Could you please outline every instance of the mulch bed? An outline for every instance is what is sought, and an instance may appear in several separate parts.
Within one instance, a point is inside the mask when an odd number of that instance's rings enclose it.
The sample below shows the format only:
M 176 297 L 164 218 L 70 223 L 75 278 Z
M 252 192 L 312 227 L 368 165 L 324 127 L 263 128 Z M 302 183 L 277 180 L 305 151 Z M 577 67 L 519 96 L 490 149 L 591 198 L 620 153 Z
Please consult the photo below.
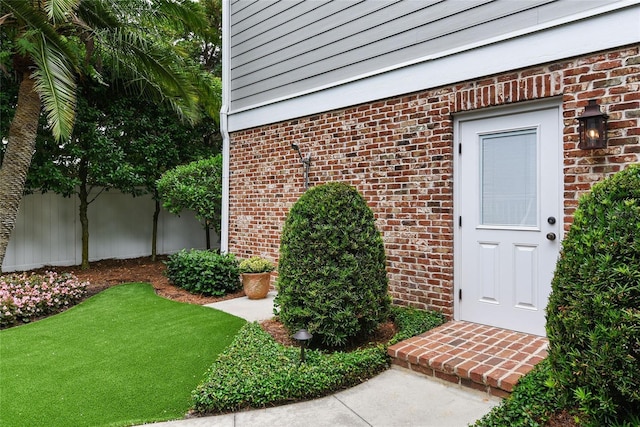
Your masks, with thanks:
M 168 279 L 164 274 L 166 267 L 164 263 L 167 257 L 163 256 L 154 261 L 149 257 L 144 257 L 128 259 L 109 259 L 91 262 L 89 269 L 84 270 L 77 266 L 59 267 L 48 266 L 33 271 L 37 272 L 54 271 L 60 273 L 72 273 L 82 282 L 89 282 L 87 289 L 87 297 L 92 296 L 110 287 L 125 283 L 137 282 L 150 283 L 154 288 L 157 294 L 165 298 L 181 302 L 202 305 L 223 300 L 244 296 L 244 292 L 240 291 L 223 297 L 216 297 L 194 294 L 170 284 Z

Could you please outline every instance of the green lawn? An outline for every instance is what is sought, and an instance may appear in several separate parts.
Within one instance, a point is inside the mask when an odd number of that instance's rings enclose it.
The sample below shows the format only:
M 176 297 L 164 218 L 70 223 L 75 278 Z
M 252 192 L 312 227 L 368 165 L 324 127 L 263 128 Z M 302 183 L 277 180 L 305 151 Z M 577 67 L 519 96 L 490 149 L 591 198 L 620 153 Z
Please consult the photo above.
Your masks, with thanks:
M 151 285 L 135 283 L 110 288 L 65 312 L 35 323 L 0 331 L 0 426 L 84 426 L 127 425 L 181 418 L 191 405 L 191 394 L 217 356 L 232 340 L 245 321 L 210 308 L 180 303 L 157 297 Z

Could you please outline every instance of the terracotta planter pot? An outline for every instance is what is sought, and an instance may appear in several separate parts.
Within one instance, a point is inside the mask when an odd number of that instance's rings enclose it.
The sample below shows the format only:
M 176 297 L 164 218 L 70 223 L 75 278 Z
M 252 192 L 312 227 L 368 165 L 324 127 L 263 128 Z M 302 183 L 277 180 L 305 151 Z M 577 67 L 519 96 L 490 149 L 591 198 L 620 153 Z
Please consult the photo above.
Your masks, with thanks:
M 262 299 L 266 297 L 269 291 L 271 272 L 267 272 L 265 273 L 243 273 L 242 278 L 243 288 L 246 295 L 249 299 Z

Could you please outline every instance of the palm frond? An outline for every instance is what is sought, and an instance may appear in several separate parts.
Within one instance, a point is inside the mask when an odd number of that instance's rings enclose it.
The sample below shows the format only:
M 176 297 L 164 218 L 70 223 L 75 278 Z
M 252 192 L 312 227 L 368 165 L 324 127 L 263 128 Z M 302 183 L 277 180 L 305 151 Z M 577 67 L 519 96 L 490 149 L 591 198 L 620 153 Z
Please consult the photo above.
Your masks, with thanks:
M 42 10 L 32 6 L 32 2 L 22 1 L 0 0 L 0 6 L 6 11 L 10 12 L 16 20 L 20 21 L 20 25 L 28 29 L 37 31 L 46 39 L 47 43 L 52 45 L 59 51 L 64 54 L 67 58 L 71 59 L 76 57 L 76 53 L 66 44 L 61 36 L 47 19 Z
M 73 124 L 75 105 L 75 91 L 74 76 L 82 72 L 101 78 L 102 70 L 107 70 L 108 76 L 144 98 L 168 102 L 181 117 L 191 122 L 198 121 L 204 110 L 214 117 L 219 105 L 216 90 L 211 90 L 207 77 L 195 62 L 190 64 L 185 53 L 180 51 L 180 45 L 171 42 L 170 37 L 188 37 L 207 30 L 207 21 L 203 6 L 190 0 L 66 0 L 26 1 L 0 0 L 3 10 L 10 12 L 17 22 L 16 27 L 29 30 L 22 36 L 37 67 L 34 74 L 46 113 L 56 138 L 63 138 L 68 135 Z M 78 35 L 85 46 L 78 45 L 76 37 L 66 38 L 59 33 Z M 80 57 L 85 54 L 84 68 L 80 69 Z
M 156 19 L 160 19 L 174 28 L 179 24 L 185 32 L 193 32 L 197 34 L 201 34 L 208 30 L 209 23 L 207 19 L 202 6 L 197 3 L 190 0 L 173 1 L 169 0 L 154 0 L 152 3 L 156 13 Z
M 215 76 L 208 72 L 205 71 L 198 74 L 198 77 L 195 82 L 201 95 L 200 103 L 208 116 L 212 118 L 217 125 L 219 125 L 220 111 L 222 104 L 222 82 L 220 78 Z
M 64 54 L 51 45 L 46 43 L 45 37 L 39 37 L 33 56 L 36 67 L 33 76 L 36 82 L 36 90 L 40 95 L 45 113 L 53 134 L 58 141 L 71 136 L 75 115 L 76 97 L 76 84 L 72 69 Z
M 81 0 L 50 0 L 43 3 L 43 7 L 48 17 L 54 24 L 67 21 L 67 17 L 76 9 L 78 5 Z
M 79 5 L 77 12 L 78 18 L 89 28 L 97 30 L 104 29 L 114 29 L 122 25 L 116 14 L 114 9 L 102 1 L 94 0 L 96 1 L 82 1 Z
M 103 53 L 108 56 L 111 69 L 115 77 L 124 78 L 144 96 L 154 99 L 162 99 L 169 100 L 171 104 L 178 113 L 189 121 L 196 121 L 200 113 L 198 107 L 201 96 L 193 82 L 191 74 L 182 66 L 183 62 L 169 46 L 161 45 L 145 38 L 142 33 L 121 29 L 103 35 L 100 40 Z

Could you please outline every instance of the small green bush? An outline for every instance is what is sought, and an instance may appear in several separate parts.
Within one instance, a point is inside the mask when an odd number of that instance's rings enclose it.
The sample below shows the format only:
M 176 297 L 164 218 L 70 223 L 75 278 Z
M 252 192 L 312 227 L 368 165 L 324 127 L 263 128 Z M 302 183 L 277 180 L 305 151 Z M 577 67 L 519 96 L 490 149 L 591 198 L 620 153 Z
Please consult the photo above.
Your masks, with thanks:
M 500 405 L 493 408 L 490 413 L 483 417 L 474 424 L 475 427 L 523 427 L 542 426 L 552 414 L 562 408 L 561 402 L 557 391 L 549 385 L 548 379 L 551 374 L 551 370 L 547 358 L 536 365 L 533 370 L 519 380 L 510 397 L 502 401 Z
M 388 367 L 388 361 L 385 350 L 382 346 L 373 347 L 348 353 L 337 352 L 330 354 L 324 354 L 317 350 L 306 350 L 306 363 L 300 364 L 300 350 L 296 347 L 285 347 L 279 344 L 255 322 L 246 324 L 237 335 L 231 346 L 220 356 L 206 374 L 204 382 L 193 392 L 194 410 L 202 414 L 226 412 L 250 408 L 258 408 L 319 397 L 365 381 Z
M 365 337 L 374 331 L 380 322 L 388 318 L 390 302 L 385 264 L 386 260 L 382 238 L 376 227 L 373 213 L 357 190 L 343 183 L 329 183 L 312 188 L 304 193 L 292 207 L 285 221 L 281 238 L 280 254 L 277 283 L 278 293 L 275 302 L 281 321 L 291 331 L 306 327 L 314 336 L 314 341 L 330 347 L 343 347 L 357 337 Z
M 190 292 L 214 296 L 221 296 L 239 290 L 241 285 L 237 258 L 232 254 L 219 254 L 211 251 L 193 250 L 188 251 L 184 250 L 170 256 L 166 262 L 166 275 L 173 284 Z
M 349 352 L 324 353 L 317 350 L 306 350 L 306 364 L 300 364 L 300 349 L 296 347 L 286 347 L 279 344 L 255 322 L 245 325 L 229 348 L 221 354 L 207 373 L 204 380 L 192 394 L 195 411 L 201 413 L 218 413 L 250 408 L 257 408 L 324 396 L 344 388 L 358 384 L 374 376 L 388 367 L 387 346 L 399 341 L 400 337 L 408 337 L 420 334 L 443 323 L 445 318 L 441 314 L 403 307 L 394 307 L 393 316 L 399 331 L 387 345 L 372 345 Z
M 392 345 L 399 342 L 421 334 L 445 323 L 446 317 L 441 313 L 433 311 L 427 311 L 421 310 L 411 307 L 402 307 L 394 306 L 392 309 L 392 317 L 395 324 L 398 329 L 398 333 L 394 336 L 389 345 Z
M 559 390 L 574 405 L 578 407 L 589 419 L 585 421 L 594 425 L 609 425 L 639 412 L 640 402 L 640 166 L 634 165 L 595 185 L 590 193 L 581 199 L 570 230 L 565 240 L 552 283 L 552 292 L 547 309 L 547 334 L 549 338 L 549 358 Z
M 242 260 L 239 265 L 239 269 L 240 273 L 259 273 L 272 272 L 275 268 L 274 264 L 270 261 L 266 259 L 256 256 L 248 259 Z

